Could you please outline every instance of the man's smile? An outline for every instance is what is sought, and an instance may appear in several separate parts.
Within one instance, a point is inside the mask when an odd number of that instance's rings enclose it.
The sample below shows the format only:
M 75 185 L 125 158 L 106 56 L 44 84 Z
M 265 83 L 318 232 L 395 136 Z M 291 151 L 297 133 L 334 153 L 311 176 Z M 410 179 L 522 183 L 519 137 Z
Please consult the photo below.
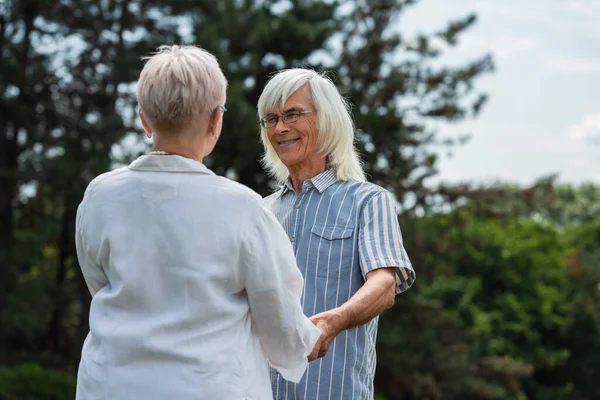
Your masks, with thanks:
M 282 141 L 278 141 L 278 144 L 280 148 L 284 148 L 289 147 L 298 142 L 299 142 L 300 139 L 298 138 L 294 139 L 291 139 Z

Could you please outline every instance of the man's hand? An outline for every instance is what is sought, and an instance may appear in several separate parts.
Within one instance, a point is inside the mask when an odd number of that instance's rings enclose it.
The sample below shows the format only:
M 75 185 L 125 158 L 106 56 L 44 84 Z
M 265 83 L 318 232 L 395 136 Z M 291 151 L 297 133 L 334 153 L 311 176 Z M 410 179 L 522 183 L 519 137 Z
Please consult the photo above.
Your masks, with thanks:
M 327 353 L 331 343 L 340 332 L 346 328 L 347 323 L 342 313 L 338 309 L 333 309 L 310 317 L 311 322 L 323 333 L 315 345 L 311 353 L 308 357 L 308 361 L 310 362 L 318 358 L 324 357 Z

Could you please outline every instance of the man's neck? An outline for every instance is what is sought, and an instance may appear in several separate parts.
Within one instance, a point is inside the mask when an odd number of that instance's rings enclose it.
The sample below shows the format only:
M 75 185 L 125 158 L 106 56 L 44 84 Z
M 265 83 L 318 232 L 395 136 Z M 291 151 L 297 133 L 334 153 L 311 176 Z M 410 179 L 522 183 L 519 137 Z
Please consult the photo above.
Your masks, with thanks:
M 313 178 L 326 170 L 326 164 L 324 159 L 322 160 L 324 161 L 308 165 L 302 165 L 297 168 L 290 169 L 290 176 L 294 190 L 298 195 L 302 190 L 304 181 Z

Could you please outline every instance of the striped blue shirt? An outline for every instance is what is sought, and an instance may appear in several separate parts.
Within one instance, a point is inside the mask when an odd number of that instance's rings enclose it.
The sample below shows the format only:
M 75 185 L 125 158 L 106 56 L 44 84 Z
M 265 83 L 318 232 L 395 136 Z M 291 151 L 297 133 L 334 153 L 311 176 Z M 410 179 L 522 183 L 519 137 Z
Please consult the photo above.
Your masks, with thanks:
M 305 279 L 305 284 L 302 303 L 305 314 L 311 316 L 340 306 L 352 297 L 364 283 L 366 274 L 375 269 L 385 267 L 396 267 L 397 286 L 396 293 L 403 292 L 411 286 L 416 276 L 403 246 L 394 200 L 388 191 L 372 183 L 352 181 L 339 182 L 333 171 L 328 170 L 311 179 L 304 181 L 301 193 L 296 195 L 289 180 L 281 189 L 264 199 L 265 204 L 275 215 L 288 235 L 294 247 L 297 264 Z M 332 343 L 326 356 L 310 363 L 302 381 L 298 384 L 285 381 L 275 370 L 271 370 L 274 398 L 278 400 L 297 399 L 309 400 L 322 399 L 348 399 L 365 400 L 373 398 L 373 384 L 376 362 L 375 346 L 377 331 L 378 317 L 366 324 L 341 332 Z

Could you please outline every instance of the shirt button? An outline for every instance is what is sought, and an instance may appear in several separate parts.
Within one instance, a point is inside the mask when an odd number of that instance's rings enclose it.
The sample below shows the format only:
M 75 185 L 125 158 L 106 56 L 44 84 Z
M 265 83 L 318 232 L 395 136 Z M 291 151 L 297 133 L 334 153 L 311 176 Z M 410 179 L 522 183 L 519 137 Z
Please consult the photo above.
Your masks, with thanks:
M 296 241 L 295 240 L 294 236 L 293 238 L 292 236 L 290 240 L 292 241 L 290 242 L 292 242 Z
M 299 203 L 295 205 L 295 208 L 298 209 L 300 208 L 300 204 Z

